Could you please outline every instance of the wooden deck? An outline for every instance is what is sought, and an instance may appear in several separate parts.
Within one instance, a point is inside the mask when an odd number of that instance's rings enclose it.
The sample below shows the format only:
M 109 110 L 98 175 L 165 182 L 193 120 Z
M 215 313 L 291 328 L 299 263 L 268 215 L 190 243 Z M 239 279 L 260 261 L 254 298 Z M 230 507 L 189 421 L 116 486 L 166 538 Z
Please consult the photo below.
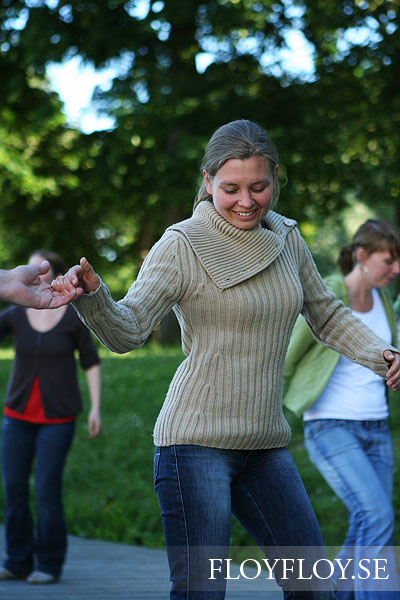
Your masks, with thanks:
M 45 585 L 30 585 L 23 581 L 12 581 L 0 582 L 0 600 L 169 600 L 169 574 L 167 560 L 165 551 L 69 536 L 69 548 L 67 560 L 62 577 L 57 584 Z M 282 594 L 274 582 L 262 581 L 261 578 L 247 581 L 242 579 L 228 582 L 226 600 L 281 600 Z M 4 528 L 0 525 L 0 556 L 4 558 Z

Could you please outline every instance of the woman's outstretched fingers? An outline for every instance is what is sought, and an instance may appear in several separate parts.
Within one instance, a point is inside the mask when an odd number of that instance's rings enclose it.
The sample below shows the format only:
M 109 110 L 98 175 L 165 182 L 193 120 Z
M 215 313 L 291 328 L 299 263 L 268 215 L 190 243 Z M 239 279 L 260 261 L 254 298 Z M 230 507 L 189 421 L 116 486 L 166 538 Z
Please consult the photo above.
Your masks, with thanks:
M 82 269 L 80 265 L 75 265 L 69 269 L 67 273 L 64 277 L 69 279 L 69 281 L 74 287 L 78 287 L 80 280 L 82 276 Z
M 60 275 L 52 282 L 51 286 L 53 290 L 63 294 L 66 294 L 75 290 L 81 290 L 77 295 L 83 292 L 88 293 L 96 290 L 100 283 L 99 278 L 86 258 L 82 257 L 79 264 L 70 268 L 65 275 Z
M 76 276 L 75 281 L 77 282 L 73 283 L 70 274 L 71 268 L 66 275 L 59 275 L 56 279 L 52 281 L 51 286 L 53 290 L 62 294 L 67 294 L 72 291 L 76 291 L 78 287 L 78 279 Z
M 91 269 L 93 270 L 90 264 L 86 258 L 87 257 L 82 257 L 80 260 L 80 264 L 83 270 L 87 272 Z
M 81 270 L 80 277 L 82 281 L 84 290 L 86 292 L 90 292 L 94 291 L 99 287 L 100 281 L 98 276 L 89 262 L 85 257 L 80 258 L 80 268 Z

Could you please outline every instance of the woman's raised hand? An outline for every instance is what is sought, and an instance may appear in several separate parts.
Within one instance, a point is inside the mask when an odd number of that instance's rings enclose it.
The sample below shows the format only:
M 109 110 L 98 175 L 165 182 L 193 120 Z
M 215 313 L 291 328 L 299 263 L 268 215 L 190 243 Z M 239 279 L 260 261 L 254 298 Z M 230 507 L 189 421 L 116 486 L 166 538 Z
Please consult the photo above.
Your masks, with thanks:
M 94 291 L 100 286 L 100 280 L 92 267 L 85 257 L 80 258 L 80 264 L 71 267 L 65 275 L 59 275 L 51 284 L 52 289 L 57 292 L 65 295 L 72 291 L 76 291 L 81 290 L 85 293 L 89 293 Z

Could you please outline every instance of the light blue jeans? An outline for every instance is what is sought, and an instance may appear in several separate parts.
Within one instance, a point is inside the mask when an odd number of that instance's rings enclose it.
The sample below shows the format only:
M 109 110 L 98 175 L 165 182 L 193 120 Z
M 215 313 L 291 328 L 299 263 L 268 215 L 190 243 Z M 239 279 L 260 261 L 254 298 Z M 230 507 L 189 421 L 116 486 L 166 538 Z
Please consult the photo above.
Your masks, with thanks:
M 215 559 L 224 565 L 229 553 L 231 514 L 232 512 L 267 555 L 279 558 L 291 555 L 293 548 L 308 565 L 326 556 L 317 520 L 295 465 L 286 448 L 263 450 L 228 450 L 191 445 L 156 447 L 154 462 L 154 479 L 162 516 L 172 583 L 170 600 L 223 600 L 225 596 L 226 574 L 223 568 L 211 578 L 210 561 Z M 280 568 L 274 572 L 287 600 L 334 600 L 332 580 L 300 581 L 296 572 L 285 578 Z
M 344 544 L 336 558 L 341 560 L 344 565 L 349 557 L 355 567 L 364 559 L 364 565 L 372 561 L 379 565 L 388 564 L 385 573 L 389 575 L 389 579 L 378 582 L 370 577 L 360 578 L 367 574 L 364 570 L 343 581 L 338 580 L 338 590 L 335 596 L 340 600 L 348 600 L 353 598 L 357 600 L 400 599 L 400 589 L 396 571 L 392 540 L 394 518 L 392 505 L 393 465 L 392 446 L 387 420 L 365 421 L 326 419 L 318 419 L 304 422 L 305 444 L 309 457 L 338 497 L 343 501 L 349 512 L 349 525 Z M 384 576 L 383 570 L 378 576 Z

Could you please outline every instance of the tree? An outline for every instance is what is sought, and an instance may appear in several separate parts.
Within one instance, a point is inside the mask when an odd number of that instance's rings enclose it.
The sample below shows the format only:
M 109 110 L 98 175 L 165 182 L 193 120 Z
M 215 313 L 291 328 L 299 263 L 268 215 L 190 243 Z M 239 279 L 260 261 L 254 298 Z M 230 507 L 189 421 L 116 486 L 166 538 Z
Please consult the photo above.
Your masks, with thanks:
M 125 269 L 124 282 L 132 277 L 133 269 L 169 223 L 190 215 L 203 148 L 211 132 L 224 122 L 237 118 L 251 118 L 266 126 L 277 143 L 290 180 L 283 193 L 279 210 L 299 220 L 303 226 L 323 222 L 329 214 L 338 228 L 342 209 L 355 198 L 379 209 L 383 201 L 392 214 L 398 203 L 398 176 L 395 160 L 399 144 L 398 131 L 393 126 L 399 119 L 398 49 L 400 36 L 396 23 L 398 8 L 392 1 L 354 2 L 330 0 L 278 1 L 231 0 L 149 1 L 147 14 L 138 15 L 139 2 L 118 0 L 105 1 L 7 0 L 0 14 L 5 63 L 18 63 L 26 79 L 28 73 L 43 83 L 47 61 L 60 61 L 75 54 L 99 67 L 118 61 L 118 71 L 109 92 L 96 91 L 95 104 L 115 118 L 115 129 L 86 136 L 69 131 L 63 125 L 38 149 L 43 159 L 42 175 L 51 173 L 57 182 L 57 215 L 52 224 L 56 235 L 50 241 L 93 256 L 101 268 Z M 270 58 L 283 47 L 290 27 L 302 31 L 314 48 L 315 73 L 307 79 L 293 76 Z M 29 215 L 42 232 L 51 209 L 54 214 L 55 192 L 47 190 Z M 27 195 L 16 195 L 11 187 L 14 206 L 29 203 Z M 208 68 L 199 68 L 199 57 L 212 57 Z M 11 232 L 17 226 L 10 217 L 4 223 Z M 32 165 L 35 175 L 41 171 Z
M 56 94 L 50 91 L 42 68 L 30 62 L 29 53 L 21 41 L 22 22 L 28 13 L 24 3 L 5 2 L 0 9 L 0 75 L 3 82 L 0 91 L 0 180 L 1 197 L 0 228 L 1 233 L 0 252 L 2 266 L 13 266 L 17 263 L 26 262 L 30 253 L 37 248 L 48 248 L 60 250 L 68 262 L 76 259 L 77 239 L 84 252 L 93 249 L 93 240 L 88 226 L 84 226 L 86 216 L 85 206 L 78 194 L 82 184 L 76 174 L 78 164 L 87 164 L 89 148 L 86 143 L 84 150 L 79 144 L 81 133 L 66 127 L 61 102 Z

